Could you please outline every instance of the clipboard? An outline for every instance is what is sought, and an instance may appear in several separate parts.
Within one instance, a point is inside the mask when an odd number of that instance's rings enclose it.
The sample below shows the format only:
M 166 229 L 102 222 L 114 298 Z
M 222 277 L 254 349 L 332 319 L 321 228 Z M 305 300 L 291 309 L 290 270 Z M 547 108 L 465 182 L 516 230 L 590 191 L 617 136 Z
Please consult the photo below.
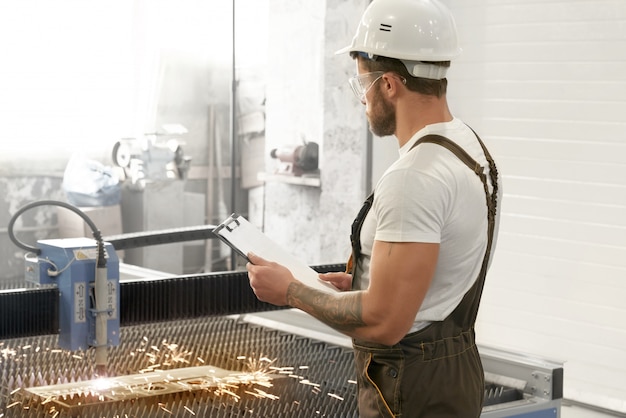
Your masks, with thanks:
M 242 216 L 234 213 L 215 228 L 212 232 L 221 240 L 232 248 L 240 255 L 249 261 L 247 254 L 251 252 L 260 256 L 270 261 L 276 262 L 288 268 L 295 277 L 305 284 L 316 289 L 330 293 L 339 291 L 335 286 L 319 279 L 318 273 L 302 261 L 296 258 L 268 237 L 248 221 Z

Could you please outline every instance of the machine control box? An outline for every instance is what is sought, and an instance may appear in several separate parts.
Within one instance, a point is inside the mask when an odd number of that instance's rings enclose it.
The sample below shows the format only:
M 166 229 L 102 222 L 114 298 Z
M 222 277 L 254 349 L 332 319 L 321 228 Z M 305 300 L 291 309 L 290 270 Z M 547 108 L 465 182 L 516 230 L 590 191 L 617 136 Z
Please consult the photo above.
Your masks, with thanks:
M 31 255 L 26 258 L 26 280 L 39 285 L 55 285 L 59 290 L 59 344 L 62 348 L 70 350 L 83 350 L 96 345 L 95 330 L 96 313 L 95 308 L 95 289 L 97 246 L 96 240 L 87 238 L 41 240 L 37 243 L 42 252 L 37 256 Z M 102 309 L 106 310 L 107 338 L 107 346 L 117 346 L 119 342 L 119 300 L 119 260 L 112 245 L 105 242 L 106 272 L 106 305 Z

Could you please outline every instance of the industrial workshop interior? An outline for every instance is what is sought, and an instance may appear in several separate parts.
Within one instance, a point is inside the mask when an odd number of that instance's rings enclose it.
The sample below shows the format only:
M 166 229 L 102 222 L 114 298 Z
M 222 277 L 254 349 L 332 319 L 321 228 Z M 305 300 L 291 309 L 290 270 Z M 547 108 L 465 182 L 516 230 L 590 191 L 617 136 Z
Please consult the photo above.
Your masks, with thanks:
M 350 55 L 334 53 L 349 43 L 370 0 L 24 0 L 3 0 L 0 4 L 0 255 L 0 417 L 358 417 L 352 340 L 301 311 L 260 302 L 250 288 L 245 258 L 223 242 L 216 228 L 225 221 L 228 233 L 243 224 L 304 266 L 307 272 L 343 271 L 351 252 L 350 227 L 364 200 L 399 153 L 396 139 L 371 134 L 363 105 L 354 96 L 347 81 L 356 71 Z M 484 418 L 581 418 L 626 417 L 626 32 L 625 0 L 441 0 L 454 15 L 461 53 L 448 70 L 448 100 L 452 113 L 481 134 L 497 162 L 503 185 L 499 232 L 476 323 L 476 337 L 485 373 Z

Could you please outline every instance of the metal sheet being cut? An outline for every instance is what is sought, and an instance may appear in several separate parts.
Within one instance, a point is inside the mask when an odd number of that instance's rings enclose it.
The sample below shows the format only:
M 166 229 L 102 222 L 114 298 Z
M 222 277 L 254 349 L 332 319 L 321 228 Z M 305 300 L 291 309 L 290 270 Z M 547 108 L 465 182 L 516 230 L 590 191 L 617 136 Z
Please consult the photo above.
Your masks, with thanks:
M 237 395 L 230 389 L 258 385 L 266 387 L 271 385 L 271 378 L 268 374 L 261 372 L 251 372 L 245 373 L 227 370 L 212 366 L 200 366 L 180 369 L 166 370 L 156 370 L 145 373 L 54 385 L 34 387 L 24 389 L 25 395 L 38 397 L 40 402 L 45 402 L 53 404 L 67 410 L 82 409 L 96 403 L 100 404 L 140 400 L 140 398 L 159 397 L 178 393 L 200 391 L 210 391 L 217 392 L 232 391 L 233 397 Z

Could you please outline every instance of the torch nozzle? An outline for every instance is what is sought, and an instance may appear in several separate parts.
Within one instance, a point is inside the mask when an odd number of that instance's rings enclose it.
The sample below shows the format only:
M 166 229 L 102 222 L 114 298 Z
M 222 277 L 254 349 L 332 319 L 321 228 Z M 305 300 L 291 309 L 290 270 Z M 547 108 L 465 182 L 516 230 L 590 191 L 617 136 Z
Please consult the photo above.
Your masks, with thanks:
M 106 364 L 97 364 L 95 370 L 96 375 L 101 378 L 106 377 L 107 377 L 107 369 Z

